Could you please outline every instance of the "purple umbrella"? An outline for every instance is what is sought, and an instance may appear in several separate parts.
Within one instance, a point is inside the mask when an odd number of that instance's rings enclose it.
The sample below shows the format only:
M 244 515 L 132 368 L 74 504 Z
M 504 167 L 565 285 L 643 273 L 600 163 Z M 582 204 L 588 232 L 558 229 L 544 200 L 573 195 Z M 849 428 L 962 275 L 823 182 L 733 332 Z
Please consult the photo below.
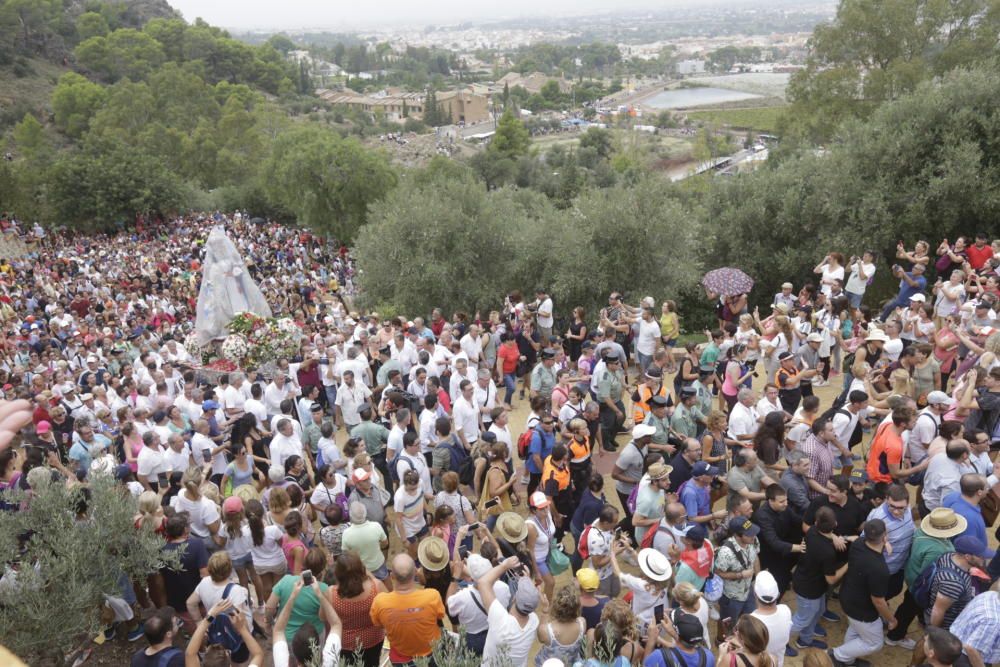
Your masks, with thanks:
M 728 267 L 711 270 L 703 277 L 701 284 L 709 291 L 722 296 L 733 296 L 750 292 L 754 285 L 753 279 L 739 269 Z

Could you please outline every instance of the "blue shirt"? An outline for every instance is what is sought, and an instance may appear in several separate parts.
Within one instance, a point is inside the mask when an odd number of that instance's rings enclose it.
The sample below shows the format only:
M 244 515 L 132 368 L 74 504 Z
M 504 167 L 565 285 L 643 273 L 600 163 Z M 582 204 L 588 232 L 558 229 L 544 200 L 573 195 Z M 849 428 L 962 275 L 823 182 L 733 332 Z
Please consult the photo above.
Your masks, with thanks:
M 926 278 L 922 276 L 915 276 L 911 273 L 905 274 L 912 280 L 916 281 L 916 285 L 912 286 L 905 280 L 900 279 L 899 301 L 909 300 L 912 295 L 919 293 L 923 293 L 926 287 Z
M 577 531 L 581 533 L 585 525 L 596 520 L 601 510 L 605 506 L 606 502 L 603 494 L 599 497 L 595 496 L 590 489 L 586 489 L 583 493 L 580 502 L 575 511 L 572 518 L 572 527 Z
M 890 574 L 895 574 L 906 566 L 913 540 L 915 527 L 909 505 L 901 518 L 896 518 L 888 508 L 889 499 L 886 499 L 884 503 L 871 511 L 866 520 L 879 519 L 885 523 L 887 539 L 892 549 L 892 554 L 884 553 L 885 562 Z
M 543 462 L 550 455 L 555 444 L 555 433 L 546 433 L 542 428 L 533 428 L 534 432 L 528 452 L 528 457 L 526 462 L 526 466 L 529 473 L 537 474 L 541 474 L 542 470 L 536 466 L 533 458 L 535 454 L 538 454 Z
M 942 506 L 953 510 L 967 520 L 967 527 L 961 535 L 973 535 L 985 545 L 989 544 L 984 520 L 981 513 L 981 508 L 977 505 L 973 505 L 963 498 L 960 492 L 951 492 L 942 499 Z M 996 552 L 990 548 L 982 555 L 988 559 L 993 557 Z
M 698 485 L 693 479 L 689 479 L 683 486 L 680 497 L 680 502 L 684 505 L 689 517 L 704 516 L 711 513 L 709 490 Z
M 704 665 L 710 666 L 715 664 L 715 658 L 713 652 L 703 647 L 696 647 L 692 653 L 687 653 L 678 646 L 673 649 L 663 649 L 671 652 L 675 662 L 681 667 L 698 667 L 702 664 L 700 654 L 703 650 L 706 653 Z M 657 649 L 647 656 L 643 662 L 644 667 L 669 667 L 664 660 L 661 649 Z

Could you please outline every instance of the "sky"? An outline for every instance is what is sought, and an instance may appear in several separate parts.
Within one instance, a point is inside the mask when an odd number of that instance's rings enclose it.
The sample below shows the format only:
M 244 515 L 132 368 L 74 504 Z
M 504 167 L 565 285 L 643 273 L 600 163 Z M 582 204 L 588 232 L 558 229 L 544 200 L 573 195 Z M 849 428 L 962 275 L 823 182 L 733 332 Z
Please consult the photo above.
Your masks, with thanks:
M 456 0 L 364 0 L 360 1 L 298 0 L 169 0 L 170 4 L 181 12 L 188 22 L 200 17 L 211 24 L 226 28 L 257 30 L 277 30 L 307 28 L 337 32 L 403 24 L 424 25 L 435 23 L 451 24 L 486 19 L 538 16 L 556 16 L 567 13 L 578 15 L 608 12 L 611 8 L 660 9 L 689 3 L 682 0 L 624 0 L 611 4 L 604 0 Z

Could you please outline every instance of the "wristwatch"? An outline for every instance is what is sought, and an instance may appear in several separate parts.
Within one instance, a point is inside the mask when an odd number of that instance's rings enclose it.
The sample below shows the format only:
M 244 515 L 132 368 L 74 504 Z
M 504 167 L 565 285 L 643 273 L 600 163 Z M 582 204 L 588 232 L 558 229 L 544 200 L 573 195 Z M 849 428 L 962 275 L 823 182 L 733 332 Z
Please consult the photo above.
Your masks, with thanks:
M 204 620 L 206 620 L 210 625 L 214 622 L 215 618 L 215 617 L 211 615 L 207 615 Z

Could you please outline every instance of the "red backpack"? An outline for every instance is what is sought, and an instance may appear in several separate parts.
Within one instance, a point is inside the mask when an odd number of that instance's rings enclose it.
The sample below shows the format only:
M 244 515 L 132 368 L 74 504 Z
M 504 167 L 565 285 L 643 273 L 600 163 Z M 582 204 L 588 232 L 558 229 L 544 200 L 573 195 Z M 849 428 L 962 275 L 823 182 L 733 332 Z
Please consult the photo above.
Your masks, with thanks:
M 589 558 L 589 552 L 588 543 L 589 535 L 592 525 L 588 523 L 584 528 L 580 536 L 577 551 L 578 554 L 583 561 Z
M 519 437 L 517 441 L 517 452 L 519 457 L 522 461 L 526 461 L 533 436 L 537 431 L 542 439 L 543 437 L 536 427 L 534 427 L 523 432 Z

